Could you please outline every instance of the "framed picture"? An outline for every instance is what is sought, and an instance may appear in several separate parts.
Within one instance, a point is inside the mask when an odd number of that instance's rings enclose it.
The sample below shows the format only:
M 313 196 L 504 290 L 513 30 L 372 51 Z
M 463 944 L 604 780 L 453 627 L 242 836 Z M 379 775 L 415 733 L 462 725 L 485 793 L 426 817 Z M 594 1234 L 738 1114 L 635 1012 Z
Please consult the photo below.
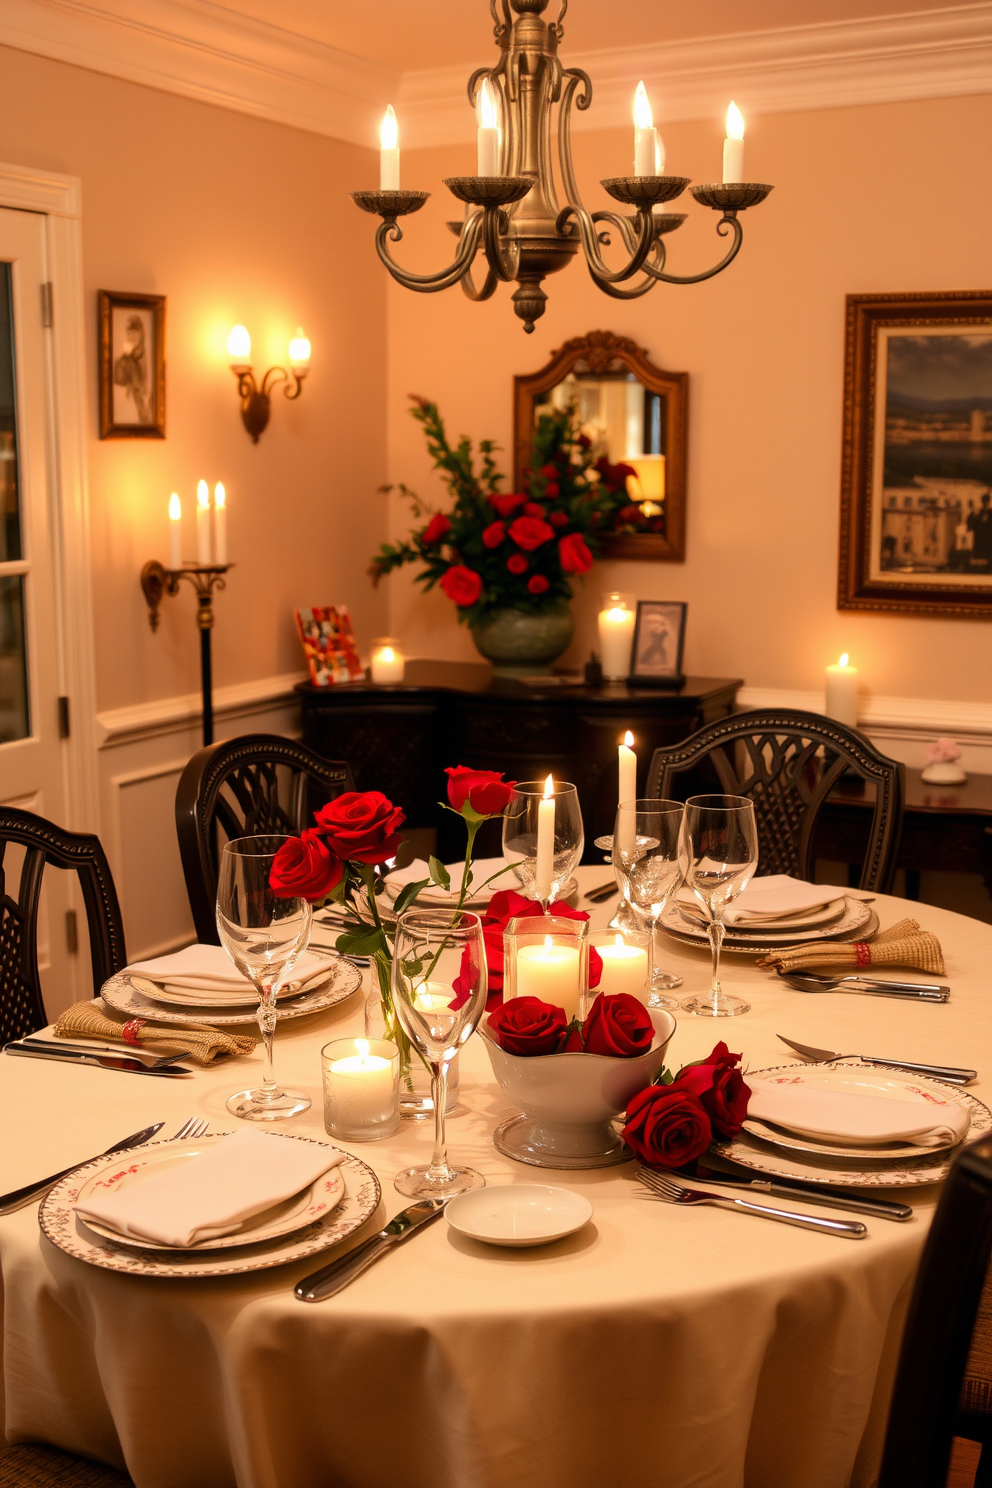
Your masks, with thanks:
M 992 291 L 847 297 L 846 368 L 838 607 L 959 618 L 992 618 Z
M 366 674 L 361 664 L 347 606 L 340 605 L 297 609 L 294 613 L 312 685 L 322 687 L 362 680 Z
M 99 335 L 100 438 L 165 438 L 165 296 L 102 291 L 98 291 Z
M 633 640 L 630 681 L 640 685 L 679 686 L 683 682 L 682 664 L 687 608 L 686 602 L 638 601 Z

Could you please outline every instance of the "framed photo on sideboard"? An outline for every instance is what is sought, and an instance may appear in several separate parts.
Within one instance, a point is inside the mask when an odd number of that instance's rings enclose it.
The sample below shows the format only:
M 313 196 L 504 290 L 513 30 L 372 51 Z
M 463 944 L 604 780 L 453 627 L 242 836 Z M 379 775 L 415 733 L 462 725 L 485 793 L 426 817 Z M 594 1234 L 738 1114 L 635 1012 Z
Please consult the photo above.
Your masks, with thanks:
M 652 600 L 638 602 L 632 646 L 631 668 L 629 681 L 633 684 L 666 687 L 679 687 L 684 680 L 682 666 L 687 609 L 687 603 Z

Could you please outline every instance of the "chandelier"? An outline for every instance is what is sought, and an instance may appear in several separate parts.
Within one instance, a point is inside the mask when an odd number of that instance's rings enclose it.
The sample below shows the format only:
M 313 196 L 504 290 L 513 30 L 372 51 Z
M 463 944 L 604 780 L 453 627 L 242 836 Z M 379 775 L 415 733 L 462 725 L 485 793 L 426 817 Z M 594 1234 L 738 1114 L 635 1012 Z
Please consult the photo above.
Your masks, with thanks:
M 666 236 L 680 227 L 687 215 L 670 207 L 690 184 L 689 178 L 664 174 L 664 153 L 642 82 L 635 95 L 635 173 L 601 181 L 608 194 L 629 211 L 588 211 L 582 203 L 573 171 L 570 133 L 572 109 L 587 111 L 592 101 L 592 82 L 580 68 L 564 69 L 558 52 L 568 0 L 562 0 L 554 23 L 541 18 L 550 0 L 498 0 L 489 0 L 500 57 L 493 68 L 477 69 L 468 80 L 468 98 L 478 117 L 478 175 L 447 178 L 444 183 L 465 208 L 464 220 L 447 224 L 459 239 L 454 261 L 437 273 L 422 275 L 405 270 L 389 253 L 403 235 L 398 219 L 421 209 L 430 193 L 400 189 L 397 120 L 390 106 L 382 124 L 379 190 L 352 192 L 358 207 L 382 218 L 375 237 L 379 257 L 398 284 L 420 293 L 435 293 L 459 283 L 470 300 L 490 299 L 500 282 L 517 283 L 512 303 L 528 334 L 546 308 L 545 277 L 564 268 L 581 249 L 593 280 L 608 296 L 636 300 L 658 283 L 693 284 L 715 276 L 734 261 L 744 236 L 738 213 L 765 200 L 771 185 L 743 182 L 743 121 L 734 104 L 729 107 L 722 182 L 691 187 L 695 201 L 720 213 L 717 232 L 732 239 L 721 261 L 698 274 L 678 275 L 666 272 Z M 601 254 L 615 235 L 628 257 L 625 265 L 611 269 Z M 552 164 L 552 115 L 556 106 L 558 173 L 566 205 L 560 207 Z M 472 268 L 481 250 L 485 261 L 485 278 L 477 286 Z

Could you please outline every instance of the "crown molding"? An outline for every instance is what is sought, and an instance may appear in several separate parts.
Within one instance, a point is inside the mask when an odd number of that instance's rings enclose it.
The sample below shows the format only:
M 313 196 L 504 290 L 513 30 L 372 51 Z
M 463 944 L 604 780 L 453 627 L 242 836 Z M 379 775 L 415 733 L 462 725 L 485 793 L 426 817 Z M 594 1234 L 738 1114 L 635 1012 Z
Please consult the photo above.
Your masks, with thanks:
M 464 94 L 471 65 L 402 73 L 203 0 L 3 0 L 0 43 L 356 144 L 373 147 L 385 103 L 397 102 L 405 149 L 473 141 L 476 121 Z M 589 71 L 594 83 L 593 107 L 572 120 L 577 131 L 628 125 L 633 85 L 643 76 L 659 121 L 720 117 L 731 95 L 750 113 L 797 111 L 992 91 L 992 2 L 978 3 L 836 23 L 807 25 L 649 46 L 566 54 L 566 63 Z M 487 29 L 480 3 L 480 47 Z

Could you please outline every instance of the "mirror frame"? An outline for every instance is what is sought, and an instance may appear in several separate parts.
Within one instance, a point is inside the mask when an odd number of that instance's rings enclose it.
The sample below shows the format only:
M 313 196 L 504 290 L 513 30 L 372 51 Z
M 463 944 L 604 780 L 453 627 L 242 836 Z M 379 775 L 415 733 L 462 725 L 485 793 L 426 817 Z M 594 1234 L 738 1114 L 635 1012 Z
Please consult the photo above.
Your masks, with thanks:
M 514 377 L 514 489 L 521 492 L 530 462 L 536 396 L 551 390 L 571 371 L 605 373 L 619 366 L 633 373 L 647 390 L 666 396 L 666 534 L 625 534 L 603 535 L 602 546 L 603 557 L 676 562 L 685 561 L 686 521 L 686 468 L 688 401 L 688 373 L 666 372 L 650 362 L 647 351 L 628 338 L 607 331 L 593 331 L 565 342 L 538 372 Z

